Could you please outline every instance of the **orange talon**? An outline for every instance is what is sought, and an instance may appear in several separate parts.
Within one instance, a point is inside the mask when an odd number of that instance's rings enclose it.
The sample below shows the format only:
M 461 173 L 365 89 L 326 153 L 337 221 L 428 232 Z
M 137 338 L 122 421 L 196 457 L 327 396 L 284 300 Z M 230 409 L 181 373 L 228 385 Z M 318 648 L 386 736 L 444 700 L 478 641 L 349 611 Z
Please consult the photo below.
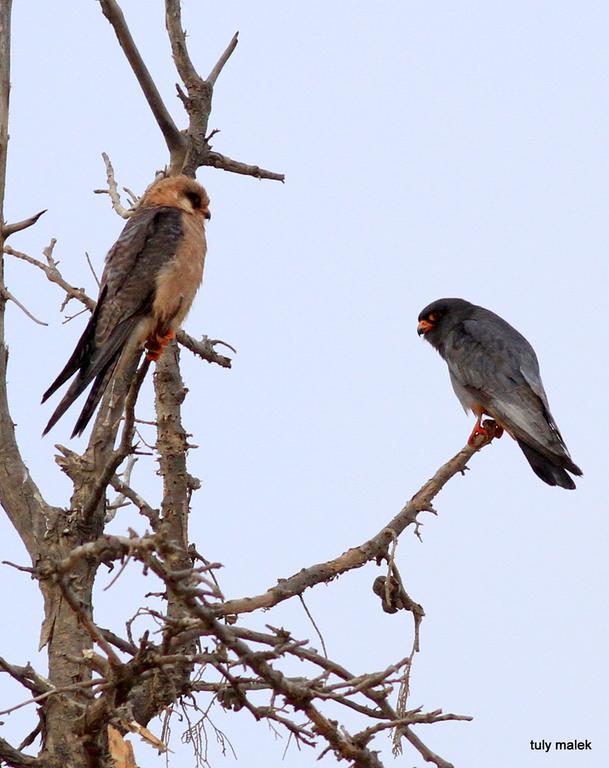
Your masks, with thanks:
M 485 436 L 489 436 L 489 432 L 481 425 L 482 413 L 477 418 L 476 422 L 472 431 L 468 439 L 468 445 L 473 445 L 476 437 L 479 435 Z
M 157 334 L 157 339 L 161 344 L 162 346 L 166 346 L 169 342 L 175 338 L 175 333 L 173 330 L 169 330 L 164 336 L 158 336 Z
M 146 342 L 145 347 L 147 351 L 146 359 L 150 361 L 157 361 L 159 358 L 163 350 L 175 337 L 175 333 L 173 330 L 169 330 L 166 334 L 162 335 L 155 333 L 153 337 L 149 338 Z
M 475 445 L 475 439 L 478 435 L 493 438 L 500 439 L 504 432 L 504 428 L 495 421 L 493 420 L 486 420 L 483 427 L 481 421 L 484 414 L 480 414 L 478 417 L 468 441 L 468 445 Z
M 160 349 L 156 349 L 152 350 L 147 348 L 146 359 L 147 360 L 156 362 L 158 359 L 160 355 L 162 350 Z

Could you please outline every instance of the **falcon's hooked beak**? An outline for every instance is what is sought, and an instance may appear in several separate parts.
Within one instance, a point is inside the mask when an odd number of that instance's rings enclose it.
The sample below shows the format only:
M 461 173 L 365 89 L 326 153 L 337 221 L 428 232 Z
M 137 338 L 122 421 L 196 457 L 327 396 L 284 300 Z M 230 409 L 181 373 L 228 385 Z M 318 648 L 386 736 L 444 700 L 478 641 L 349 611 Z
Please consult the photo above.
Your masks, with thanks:
M 428 332 L 433 328 L 433 324 L 427 320 L 423 319 L 419 321 L 417 328 L 417 332 L 419 336 L 424 335 Z

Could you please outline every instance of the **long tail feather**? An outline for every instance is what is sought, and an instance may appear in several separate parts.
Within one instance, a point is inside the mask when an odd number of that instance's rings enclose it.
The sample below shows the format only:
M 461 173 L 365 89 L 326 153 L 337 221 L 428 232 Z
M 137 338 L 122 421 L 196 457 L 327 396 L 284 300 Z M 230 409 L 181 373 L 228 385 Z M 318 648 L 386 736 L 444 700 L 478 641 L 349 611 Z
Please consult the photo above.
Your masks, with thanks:
M 70 406 L 95 378 L 96 381 L 90 396 L 91 400 L 87 400 L 77 423 L 76 434 L 80 434 L 88 422 L 97 403 L 101 397 L 127 340 L 134 330 L 140 320 L 140 316 L 132 316 L 118 324 L 109 338 L 101 348 L 95 351 L 88 364 L 82 367 L 77 377 L 72 383 L 51 417 L 43 432 L 43 437 L 52 428 Z
M 99 374 L 95 378 L 95 383 L 88 397 L 82 412 L 77 423 L 77 427 L 82 423 L 84 414 L 88 414 L 79 429 L 75 428 L 72 437 L 76 434 L 80 434 L 88 422 L 94 409 L 102 395 L 104 390 L 100 388 L 102 383 L 106 386 L 110 377 L 106 377 L 109 368 L 111 376 L 120 355 L 120 349 L 116 354 L 114 359 L 110 360 Z M 43 432 L 43 436 L 47 434 L 73 403 L 87 387 L 91 383 L 92 376 L 86 376 L 82 378 L 79 376 L 71 385 L 53 413 Z
M 100 307 L 106 292 L 106 287 L 104 286 L 95 309 L 77 344 L 75 349 L 65 366 L 43 395 L 41 403 L 43 403 L 76 372 L 86 366 L 95 351 L 94 344 L 95 330 L 98 314 L 98 307 Z
M 566 489 L 575 489 L 575 483 L 566 470 L 561 464 L 565 464 L 567 469 L 575 475 L 582 475 L 582 472 L 568 457 L 552 460 L 535 449 L 520 439 L 516 439 L 519 445 L 531 467 L 537 476 L 546 483 L 552 486 L 559 486 Z
M 120 350 L 113 360 L 109 361 L 105 369 L 100 372 L 96 378 L 85 402 L 84 406 L 74 427 L 71 437 L 80 436 L 89 422 L 109 382 L 113 375 L 120 356 Z

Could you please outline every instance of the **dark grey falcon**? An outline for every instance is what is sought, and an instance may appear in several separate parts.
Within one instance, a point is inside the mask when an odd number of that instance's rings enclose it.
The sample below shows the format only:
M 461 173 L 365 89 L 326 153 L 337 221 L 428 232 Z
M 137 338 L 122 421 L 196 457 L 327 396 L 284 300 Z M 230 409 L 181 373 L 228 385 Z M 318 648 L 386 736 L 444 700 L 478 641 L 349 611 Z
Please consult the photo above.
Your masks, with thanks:
M 487 434 L 480 422 L 484 414 L 490 416 L 498 425 L 497 437 L 505 429 L 518 443 L 535 474 L 548 484 L 574 490 L 575 484 L 569 473 L 580 476 L 584 473 L 573 461 L 550 411 L 547 397 L 541 379 L 537 357 L 529 342 L 515 329 L 495 313 L 459 298 L 444 298 L 433 302 L 422 310 L 418 318 L 418 331 L 439 353 L 447 363 L 453 388 L 465 410 L 471 410 L 478 418 L 468 442 L 478 434 Z

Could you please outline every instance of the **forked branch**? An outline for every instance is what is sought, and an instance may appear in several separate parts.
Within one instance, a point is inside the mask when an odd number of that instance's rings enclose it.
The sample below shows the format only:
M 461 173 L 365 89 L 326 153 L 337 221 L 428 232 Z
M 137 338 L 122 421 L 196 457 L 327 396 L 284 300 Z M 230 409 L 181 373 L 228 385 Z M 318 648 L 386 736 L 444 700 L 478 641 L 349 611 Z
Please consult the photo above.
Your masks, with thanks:
M 169 152 L 169 175 L 184 174 L 194 176 L 198 167 L 207 166 L 257 178 L 284 181 L 284 175 L 250 164 L 234 160 L 217 152 L 212 152 L 207 131 L 215 82 L 238 44 L 238 33 L 235 34 L 205 79 L 198 74 L 189 54 L 182 22 L 180 0 L 165 0 L 166 26 L 176 68 L 185 89 L 178 85 L 177 91 L 189 118 L 189 126 L 184 132 L 179 131 L 169 113 L 133 39 L 121 9 L 116 0 L 100 0 L 103 12 L 115 31 L 116 36 L 134 72 L 166 142 Z
M 185 139 L 178 129 L 164 103 L 148 69 L 145 64 L 131 34 L 121 9 L 116 0 L 99 0 L 103 13 L 113 27 L 119 43 L 134 73 L 165 139 L 170 154 L 171 164 L 179 164 L 179 158 L 185 154 Z

